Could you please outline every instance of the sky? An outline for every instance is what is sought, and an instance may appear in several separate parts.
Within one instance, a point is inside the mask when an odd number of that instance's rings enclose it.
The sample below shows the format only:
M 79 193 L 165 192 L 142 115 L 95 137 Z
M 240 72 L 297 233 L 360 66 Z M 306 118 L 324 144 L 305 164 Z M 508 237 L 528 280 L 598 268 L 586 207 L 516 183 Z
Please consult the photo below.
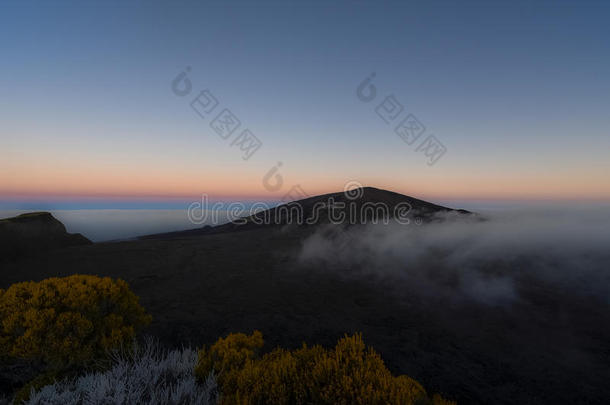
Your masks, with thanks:
M 180 207 L 205 193 L 217 200 L 280 200 L 292 195 L 312 195 L 343 190 L 346 184 L 375 186 L 434 201 L 467 200 L 581 200 L 610 201 L 610 3 L 578 1 L 568 2 L 288 2 L 56 2 L 1 2 L 0 11 L 0 207 L 23 208 L 45 204 L 60 207 Z M 402 138 L 395 131 L 407 117 L 415 117 L 423 130 Z M 218 123 L 227 108 L 240 123 L 231 133 Z

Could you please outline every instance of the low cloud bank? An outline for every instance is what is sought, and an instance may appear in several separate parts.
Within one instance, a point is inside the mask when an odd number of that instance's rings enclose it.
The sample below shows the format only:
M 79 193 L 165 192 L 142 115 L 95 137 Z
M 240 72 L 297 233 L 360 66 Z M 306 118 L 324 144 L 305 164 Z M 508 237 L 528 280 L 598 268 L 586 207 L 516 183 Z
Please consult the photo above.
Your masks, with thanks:
M 304 241 L 299 257 L 300 264 L 315 266 L 326 271 L 336 271 L 350 277 L 375 276 L 406 281 L 411 288 L 423 294 L 450 294 L 454 297 L 470 298 L 483 303 L 498 305 L 509 305 L 522 297 L 525 291 L 535 285 L 595 298 L 610 305 L 610 209 L 599 208 L 586 210 L 569 209 L 505 211 L 485 215 L 486 220 L 443 218 L 437 223 L 418 225 L 381 224 L 349 227 L 327 226 Z

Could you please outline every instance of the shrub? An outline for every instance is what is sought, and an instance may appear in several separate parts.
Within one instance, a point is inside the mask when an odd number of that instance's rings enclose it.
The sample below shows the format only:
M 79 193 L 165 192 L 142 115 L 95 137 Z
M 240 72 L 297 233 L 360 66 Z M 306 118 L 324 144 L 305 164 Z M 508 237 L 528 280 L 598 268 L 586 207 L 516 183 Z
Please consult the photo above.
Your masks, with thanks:
M 75 379 L 70 379 L 48 385 L 31 393 L 26 405 L 60 405 L 93 404 L 150 404 L 154 405 L 183 404 L 212 405 L 216 403 L 216 383 L 213 374 L 207 375 L 203 384 L 197 382 L 193 373 L 197 360 L 197 353 L 190 349 L 167 351 L 159 349 L 158 345 L 149 342 L 141 348 L 129 351 L 125 354 L 113 356 L 111 368 L 104 372 L 90 373 Z
M 230 334 L 227 338 L 219 338 L 215 344 L 208 350 L 202 349 L 199 353 L 199 358 L 197 368 L 197 374 L 203 377 L 213 370 L 223 375 L 223 379 L 227 379 L 234 375 L 231 373 L 239 369 L 243 368 L 248 360 L 254 360 L 257 355 L 259 350 L 263 347 L 264 343 L 261 331 L 254 331 L 251 337 L 241 333 Z
M 347 336 L 339 340 L 334 349 L 325 349 L 319 346 L 310 347 L 303 345 L 300 349 L 292 351 L 279 348 L 261 356 L 257 353 L 263 344 L 261 332 L 256 331 L 250 336 L 238 333 L 219 340 L 212 346 L 199 351 L 198 363 L 194 373 L 202 380 L 212 371 L 216 371 L 222 405 L 266 404 L 270 405 L 299 404 L 412 404 L 419 403 L 452 404 L 438 396 L 429 399 L 423 387 L 416 381 L 405 375 L 394 377 L 385 366 L 380 356 L 371 348 L 366 348 L 361 335 Z
M 51 278 L 38 282 L 25 282 L 14 284 L 4 291 L 0 291 L 0 357 L 24 359 L 37 363 L 43 364 L 50 369 L 58 370 L 90 364 L 94 360 L 101 357 L 108 351 L 132 342 L 138 329 L 150 322 L 151 318 L 138 303 L 138 297 L 132 293 L 125 281 L 86 275 L 75 275 L 62 278 Z

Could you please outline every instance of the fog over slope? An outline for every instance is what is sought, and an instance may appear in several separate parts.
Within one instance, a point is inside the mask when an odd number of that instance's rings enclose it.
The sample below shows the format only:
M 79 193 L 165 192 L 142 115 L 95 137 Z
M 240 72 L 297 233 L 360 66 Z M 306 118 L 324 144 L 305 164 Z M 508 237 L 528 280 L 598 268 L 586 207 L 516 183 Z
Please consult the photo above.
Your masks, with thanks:
M 394 223 L 339 228 L 335 226 L 326 227 L 305 240 L 299 256 L 301 262 L 331 271 L 336 270 L 352 276 L 378 276 L 404 280 L 420 294 L 445 294 L 452 299 L 469 299 L 492 305 L 509 305 L 522 298 L 522 290 L 533 280 L 570 293 L 590 297 L 610 305 L 610 208 L 601 209 L 582 211 L 576 209 L 526 210 L 488 214 L 485 221 L 452 217 L 438 223 L 418 225 L 413 221 L 408 226 Z

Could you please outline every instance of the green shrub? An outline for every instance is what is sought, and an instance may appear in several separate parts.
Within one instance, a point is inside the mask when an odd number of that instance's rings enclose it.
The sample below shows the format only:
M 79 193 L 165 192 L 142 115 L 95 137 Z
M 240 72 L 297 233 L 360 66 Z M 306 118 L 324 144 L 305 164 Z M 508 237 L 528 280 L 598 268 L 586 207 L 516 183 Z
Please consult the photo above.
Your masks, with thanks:
M 274 405 L 303 404 L 360 404 L 364 405 L 411 404 L 421 401 L 441 405 L 452 403 L 437 396 L 429 398 L 420 383 L 405 375 L 394 377 L 385 366 L 380 356 L 371 348 L 366 348 L 360 334 L 340 339 L 334 349 L 325 349 L 320 346 L 309 347 L 305 345 L 300 349 L 292 351 L 279 348 L 262 356 L 257 353 L 263 345 L 262 333 L 256 331 L 250 336 L 239 333 L 220 339 L 212 346 L 199 351 L 198 363 L 194 373 L 203 381 L 213 370 L 216 374 L 223 405 L 239 405 L 262 404 Z

